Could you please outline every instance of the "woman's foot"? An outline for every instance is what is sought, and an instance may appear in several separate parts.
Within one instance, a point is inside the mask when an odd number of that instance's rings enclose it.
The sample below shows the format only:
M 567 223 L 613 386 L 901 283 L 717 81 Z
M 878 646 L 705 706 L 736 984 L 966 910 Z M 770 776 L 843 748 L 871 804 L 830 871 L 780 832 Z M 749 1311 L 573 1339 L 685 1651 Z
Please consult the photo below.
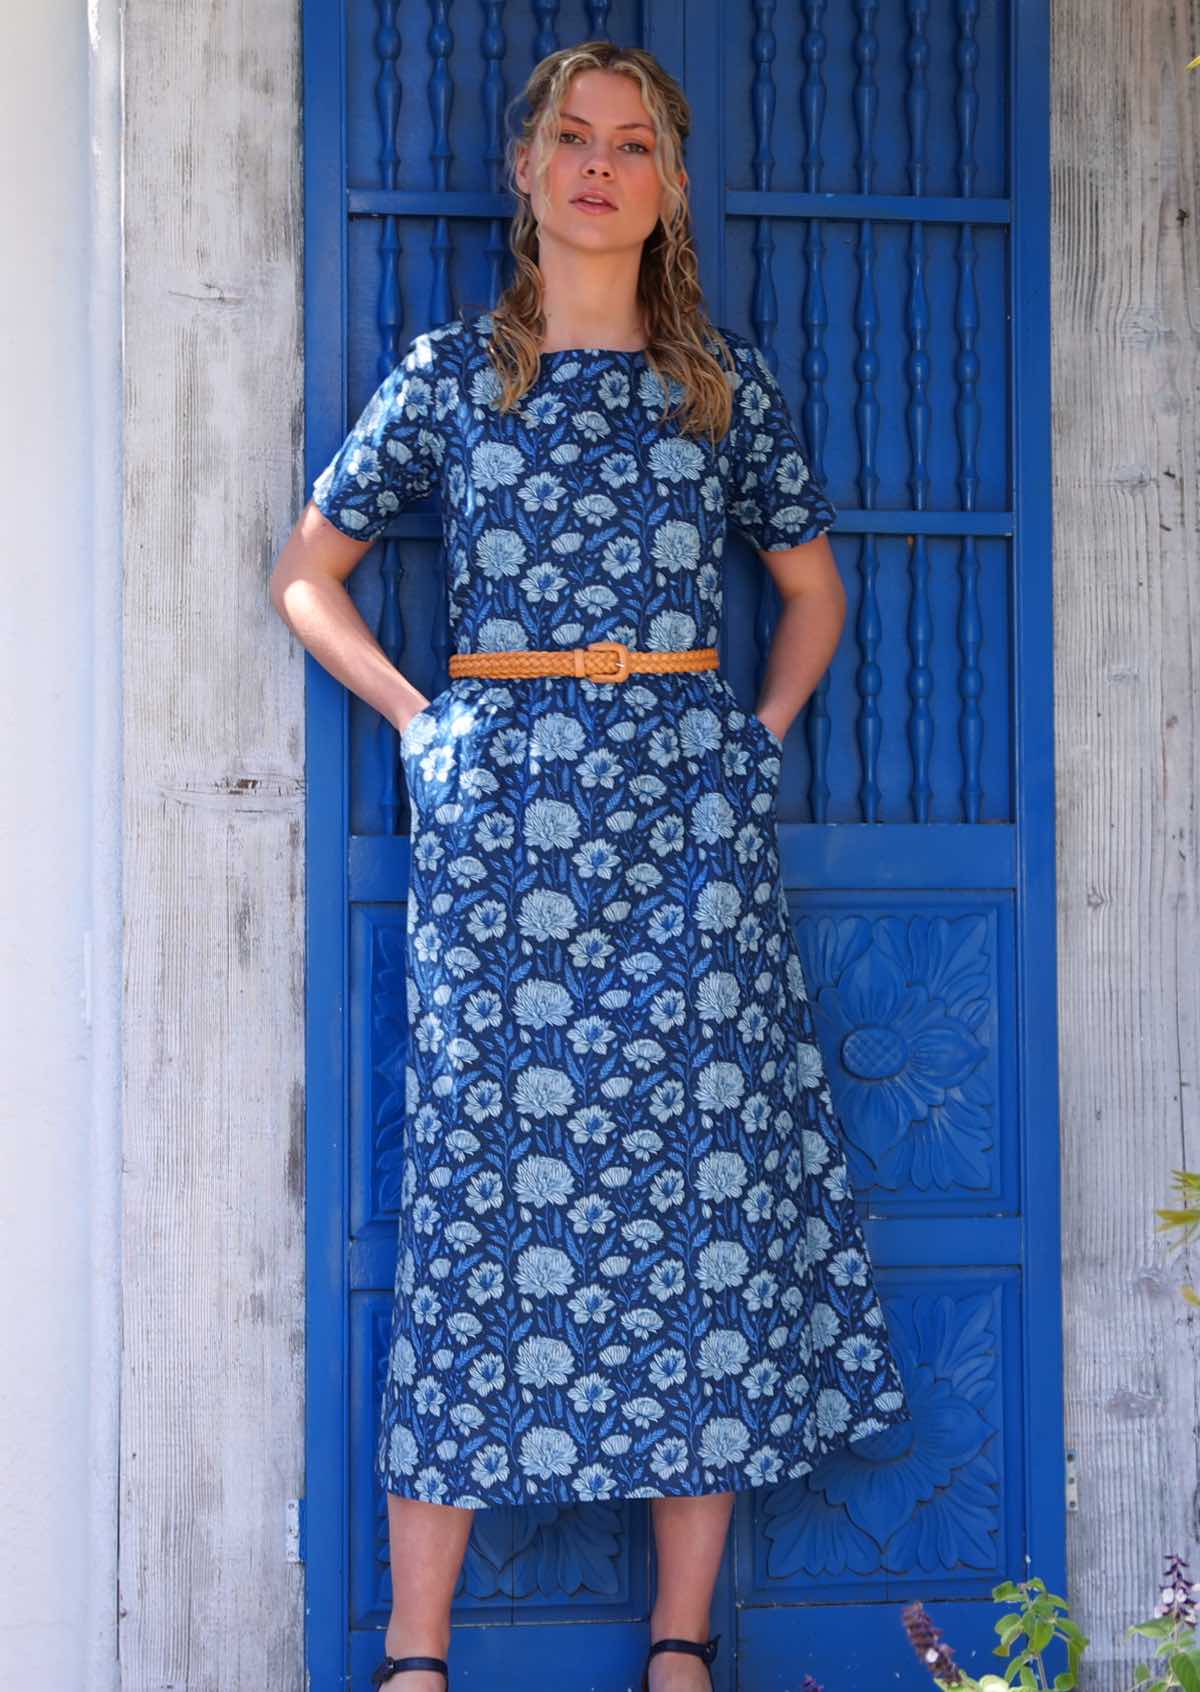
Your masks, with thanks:
M 384 1650 L 386 1655 L 393 1658 L 409 1656 L 437 1656 L 448 1662 L 448 1641 L 440 1640 L 431 1641 L 414 1633 L 412 1629 L 402 1629 L 389 1625 L 385 1635 Z M 439 1671 L 428 1669 L 405 1669 L 390 1676 L 381 1683 L 378 1692 L 447 1692 L 447 1677 Z
M 650 1658 L 648 1669 L 649 1692 L 711 1692 L 712 1682 L 709 1667 L 699 1658 L 691 1654 L 677 1651 L 663 1651 Z

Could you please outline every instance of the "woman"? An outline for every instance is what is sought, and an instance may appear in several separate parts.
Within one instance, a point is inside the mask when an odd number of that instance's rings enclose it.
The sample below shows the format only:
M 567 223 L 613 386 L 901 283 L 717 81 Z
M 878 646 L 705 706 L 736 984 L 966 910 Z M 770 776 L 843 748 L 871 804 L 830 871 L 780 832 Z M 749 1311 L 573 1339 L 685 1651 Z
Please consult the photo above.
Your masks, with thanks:
M 393 1607 L 375 1685 L 434 1692 L 447 1680 L 451 1601 L 475 1508 L 532 1501 L 651 1497 L 658 1571 L 644 1688 L 684 1692 L 708 1685 L 710 1602 L 737 1489 L 805 1474 L 824 1453 L 909 1418 L 860 1231 L 780 880 L 774 808 L 784 733 L 832 658 L 846 603 L 825 531 L 835 513 L 810 476 L 780 388 L 750 340 L 710 324 L 701 304 L 681 153 L 690 118 L 682 91 L 649 54 L 595 40 L 544 58 L 523 90 L 530 114 L 512 149 L 514 281 L 494 308 L 416 335 L 322 475 L 272 578 L 273 602 L 317 660 L 395 725 L 412 808 L 406 1144 L 388 1377 L 381 1408 L 376 1472 L 388 1495 Z M 393 513 L 439 486 L 450 575 L 451 683 L 430 701 L 393 668 L 340 585 Z M 757 714 L 745 715 L 716 668 L 722 539 L 729 519 L 755 542 L 784 599 Z

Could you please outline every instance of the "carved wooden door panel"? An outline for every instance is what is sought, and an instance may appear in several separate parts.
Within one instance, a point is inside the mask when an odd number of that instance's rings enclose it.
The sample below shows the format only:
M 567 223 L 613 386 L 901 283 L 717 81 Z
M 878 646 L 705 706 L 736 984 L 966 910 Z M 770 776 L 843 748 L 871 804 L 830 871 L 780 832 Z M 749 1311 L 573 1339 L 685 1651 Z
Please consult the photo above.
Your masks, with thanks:
M 1047 22 L 1045 0 L 799 0 L 794 4 L 517 5 L 305 0 L 306 490 L 410 335 L 496 295 L 507 277 L 500 165 L 502 109 L 542 53 L 596 33 L 647 46 L 685 83 L 696 118 L 687 158 L 706 297 L 715 320 L 752 334 L 774 364 L 840 517 L 832 538 L 851 607 L 838 653 L 788 740 L 779 800 L 781 850 L 798 940 L 882 1293 L 915 1409 L 914 1425 L 779 1487 L 740 1492 L 714 1608 L 716 1687 L 798 1692 L 806 1669 L 830 1692 L 928 1686 L 899 1626 L 902 1604 L 924 1598 L 966 1662 L 993 1668 L 991 1585 L 1032 1569 L 1063 1590 L 1049 511 Z M 370 1472 L 392 1287 L 403 1082 L 407 809 L 393 732 L 308 659 L 308 1473 L 303 1539 L 309 1585 L 308 1661 L 313 1688 L 363 1687 L 381 1648 L 389 1594 L 386 1513 Z M 648 1503 L 621 1501 L 478 1512 L 455 1604 L 454 1681 L 501 1691 L 543 1678 L 564 1692 L 636 1686 L 654 1586 Z M 401 512 L 350 581 L 357 605 L 397 663 L 430 695 L 446 684 L 447 641 L 437 526 L 432 506 Z M 740 537 L 729 537 L 723 668 L 750 705 L 777 611 L 774 585 Z

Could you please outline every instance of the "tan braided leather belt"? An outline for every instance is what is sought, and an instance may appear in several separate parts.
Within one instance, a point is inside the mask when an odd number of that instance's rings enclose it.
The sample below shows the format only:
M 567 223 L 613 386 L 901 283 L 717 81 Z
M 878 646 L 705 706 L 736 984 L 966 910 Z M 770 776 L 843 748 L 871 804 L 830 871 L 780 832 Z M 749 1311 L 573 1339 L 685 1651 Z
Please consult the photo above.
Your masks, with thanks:
M 486 676 L 512 679 L 548 675 L 564 675 L 606 682 L 624 681 L 633 672 L 671 672 L 713 669 L 719 664 L 716 647 L 655 651 L 637 650 L 617 641 L 597 640 L 587 646 L 560 650 L 542 649 L 450 654 L 448 665 L 450 676 Z

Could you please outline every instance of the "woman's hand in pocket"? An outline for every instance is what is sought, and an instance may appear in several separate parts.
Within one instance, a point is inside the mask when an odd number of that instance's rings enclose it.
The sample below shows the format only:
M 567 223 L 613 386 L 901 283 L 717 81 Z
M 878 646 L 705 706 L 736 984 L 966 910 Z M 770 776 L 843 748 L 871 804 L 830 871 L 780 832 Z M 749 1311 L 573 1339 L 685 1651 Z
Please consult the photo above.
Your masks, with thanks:
M 775 729 L 764 717 L 760 712 L 753 713 L 760 726 L 765 729 L 777 748 L 782 751 L 784 743 L 784 735 Z
M 418 709 L 410 713 L 401 728 L 401 732 L 404 732 L 415 717 L 424 713 L 428 708 L 431 702 L 429 699 L 425 699 Z
M 431 700 L 411 689 L 402 707 L 399 704 L 391 716 L 392 725 L 400 735 L 404 734 L 413 718 L 428 708 Z M 414 698 L 418 703 L 413 703 Z

